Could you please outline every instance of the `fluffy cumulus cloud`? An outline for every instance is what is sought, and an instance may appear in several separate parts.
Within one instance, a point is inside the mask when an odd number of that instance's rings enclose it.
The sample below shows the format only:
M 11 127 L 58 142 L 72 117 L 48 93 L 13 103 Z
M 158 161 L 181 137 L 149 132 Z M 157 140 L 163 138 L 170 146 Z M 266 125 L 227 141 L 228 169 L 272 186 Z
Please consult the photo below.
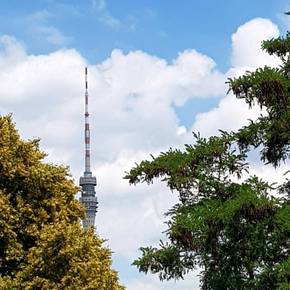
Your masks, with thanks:
M 238 101 L 231 95 L 224 96 L 226 91 L 225 80 L 229 77 L 264 64 L 276 64 L 277 60 L 266 56 L 259 48 L 260 40 L 278 35 L 277 27 L 271 21 L 263 19 L 255 19 L 239 27 L 233 36 L 232 68 L 225 74 L 218 71 L 213 60 L 209 57 L 193 49 L 180 52 L 175 59 L 170 62 L 141 51 L 135 51 L 125 54 L 119 50 L 114 50 L 109 58 L 98 64 L 89 65 L 89 83 L 92 136 L 92 163 L 98 179 L 97 191 L 100 203 L 97 218 L 97 228 L 114 252 L 117 260 L 122 257 L 129 265 L 138 254 L 138 246 L 158 243 L 161 233 L 165 228 L 163 215 L 178 198 L 162 184 L 158 182 L 152 186 L 141 185 L 136 187 L 129 187 L 127 181 L 123 179 L 124 174 L 137 162 L 170 147 L 175 147 L 191 141 L 191 128 L 208 136 L 217 133 L 219 128 L 230 130 L 239 128 L 247 118 L 254 118 L 258 111 L 250 111 L 242 101 Z M 84 68 L 87 64 L 85 59 L 75 50 L 61 50 L 45 55 L 28 55 L 23 45 L 10 36 L 1 36 L 0 41 L 0 114 L 13 113 L 17 126 L 25 138 L 41 137 L 43 149 L 49 153 L 48 161 L 69 164 L 76 179 L 83 171 L 83 115 Z M 128 277 L 124 268 L 120 267 L 120 273 L 129 290 L 138 289 L 142 290 L 173 289 L 177 287 L 184 289 L 198 289 L 198 278 L 196 272 L 185 280 L 183 284 L 161 283 L 156 278 L 149 276 Z M 188 100 L 197 97 L 207 98 L 221 96 L 220 104 L 210 111 L 196 116 L 192 121 L 192 127 L 187 130 L 180 122 L 174 108 L 185 105 Z
M 277 59 L 274 57 L 269 55 L 265 52 L 261 50 L 261 45 L 262 41 L 266 39 L 270 39 L 279 35 L 279 31 L 277 25 L 273 24 L 270 20 L 261 18 L 256 18 L 240 26 L 237 30 L 232 36 L 232 55 L 231 59 L 233 67 L 243 67 L 247 66 L 251 67 L 255 67 L 267 65 L 277 65 Z
M 264 40 L 279 36 L 279 31 L 276 25 L 269 20 L 268 19 L 256 18 L 240 26 L 232 36 L 232 49 L 231 62 L 232 66 L 226 73 L 226 78 L 238 76 L 242 74 L 246 71 L 252 71 L 258 67 L 262 67 L 266 65 L 271 66 L 276 66 L 280 64 L 280 60 L 276 57 L 270 56 L 261 49 L 261 42 Z M 218 134 L 218 129 L 229 130 L 236 130 L 246 123 L 245 121 L 256 118 L 261 111 L 255 107 L 251 110 L 249 110 L 248 105 L 242 100 L 238 100 L 230 92 L 229 94 L 223 97 L 217 107 L 210 111 L 205 113 L 198 114 L 192 128 L 195 131 L 200 131 L 203 135 L 208 136 Z

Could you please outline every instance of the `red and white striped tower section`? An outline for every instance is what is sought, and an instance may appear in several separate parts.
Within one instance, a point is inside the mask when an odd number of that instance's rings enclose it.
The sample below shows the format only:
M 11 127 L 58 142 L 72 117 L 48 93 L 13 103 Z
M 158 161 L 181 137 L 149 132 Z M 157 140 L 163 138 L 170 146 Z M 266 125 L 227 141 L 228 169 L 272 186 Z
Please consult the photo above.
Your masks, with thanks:
M 85 69 L 85 172 L 91 172 L 90 167 L 90 133 L 89 120 L 88 101 L 88 89 L 87 70 L 87 66 Z
M 83 227 L 86 228 L 93 226 L 95 226 L 95 216 L 97 211 L 98 203 L 95 190 L 95 186 L 97 185 L 96 177 L 92 176 L 90 165 L 90 133 L 89 118 L 88 101 L 89 97 L 88 90 L 87 67 L 85 69 L 85 168 L 84 175 L 80 179 L 79 183 L 82 189 L 80 201 L 82 202 L 85 208 L 86 216 L 83 222 Z

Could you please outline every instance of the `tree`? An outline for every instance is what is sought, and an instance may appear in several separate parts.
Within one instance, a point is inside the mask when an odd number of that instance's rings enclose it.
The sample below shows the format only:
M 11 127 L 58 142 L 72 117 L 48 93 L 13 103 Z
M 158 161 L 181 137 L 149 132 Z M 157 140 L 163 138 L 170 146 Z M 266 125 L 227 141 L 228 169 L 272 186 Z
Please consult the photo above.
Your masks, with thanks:
M 130 170 L 125 177 L 131 185 L 143 182 L 152 183 L 157 177 L 167 183 L 168 187 L 179 194 L 179 202 L 166 214 L 169 218 L 165 242 L 161 241 L 159 247 L 141 247 L 142 256 L 133 263 L 143 272 L 158 273 L 161 280 L 166 279 L 179 279 L 197 266 L 201 266 L 201 289 L 252 289 L 290 289 L 290 182 L 286 179 L 284 184 L 275 187 L 253 175 L 244 181 L 240 179 L 249 169 L 247 162 L 247 153 L 253 147 L 262 149 L 260 153 L 262 161 L 271 163 L 276 167 L 289 156 L 290 136 L 290 80 L 289 76 L 290 64 L 289 54 L 290 50 L 290 34 L 285 37 L 264 41 L 262 46 L 269 54 L 275 54 L 281 58 L 282 64 L 280 68 L 263 67 L 253 72 L 248 72 L 242 77 L 228 80 L 230 88 L 238 98 L 243 98 L 251 106 L 257 102 L 267 113 L 235 133 L 221 132 L 221 136 L 206 139 L 194 134 L 196 140 L 194 145 L 185 145 L 185 151 L 171 149 L 148 161 L 143 161 Z
M 288 32 L 285 37 L 279 37 L 275 39 L 267 40 L 262 43 L 262 48 L 271 55 L 279 57 L 281 61 L 281 66 L 277 68 L 272 68 L 267 66 L 260 68 L 253 72 L 248 72 L 244 75 L 238 78 L 233 79 L 229 79 L 229 84 L 230 88 L 237 97 L 244 99 L 250 106 L 257 104 L 266 111 L 266 114 L 260 116 L 257 121 L 253 122 L 249 125 L 241 128 L 237 134 L 237 137 L 240 147 L 247 148 L 253 147 L 257 148 L 261 147 L 261 159 L 266 162 L 272 163 L 274 166 L 278 166 L 281 161 L 285 161 L 289 156 L 290 148 L 290 72 L 290 33 Z
M 103 246 L 103 240 L 96 236 L 93 229 L 86 230 L 81 228 L 80 221 L 84 214 L 84 210 L 82 206 L 75 198 L 78 188 L 74 185 L 67 168 L 46 163 L 42 160 L 46 155 L 39 150 L 39 140 L 24 141 L 20 137 L 13 124 L 11 116 L 0 117 L 0 254 L 0 289 L 10 289 L 88 289 L 119 290 L 124 289 L 118 282 L 117 273 L 111 269 L 111 251 Z

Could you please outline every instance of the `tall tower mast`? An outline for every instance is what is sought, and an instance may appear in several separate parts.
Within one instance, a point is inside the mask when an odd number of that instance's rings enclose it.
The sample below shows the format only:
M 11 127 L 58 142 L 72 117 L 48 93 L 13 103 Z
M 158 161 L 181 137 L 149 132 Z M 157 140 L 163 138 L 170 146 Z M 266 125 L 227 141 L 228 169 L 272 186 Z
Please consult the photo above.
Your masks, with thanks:
M 83 221 L 83 228 L 87 228 L 91 226 L 94 226 L 95 222 L 95 216 L 97 211 L 97 207 L 98 203 L 95 190 L 95 186 L 97 185 L 96 177 L 92 176 L 90 165 L 90 133 L 89 118 L 88 101 L 89 97 L 88 90 L 87 67 L 85 69 L 85 168 L 84 175 L 80 179 L 79 183 L 82 189 L 80 201 L 82 202 L 85 208 L 86 217 Z
M 90 131 L 89 120 L 88 101 L 88 87 L 87 70 L 87 66 L 85 69 L 85 172 L 91 172 L 90 167 Z

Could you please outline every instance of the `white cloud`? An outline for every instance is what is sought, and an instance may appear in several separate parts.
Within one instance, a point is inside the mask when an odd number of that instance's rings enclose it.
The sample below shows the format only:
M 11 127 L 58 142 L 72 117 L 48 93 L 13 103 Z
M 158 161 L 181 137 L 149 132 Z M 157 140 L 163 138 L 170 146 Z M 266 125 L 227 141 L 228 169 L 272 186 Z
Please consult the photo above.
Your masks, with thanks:
M 129 170 L 136 162 L 148 157 L 148 154 L 140 153 L 131 155 L 125 154 L 112 163 L 105 163 L 96 168 L 95 172 L 98 173 L 100 210 L 97 217 L 98 230 L 105 238 L 110 236 L 110 244 L 115 252 L 123 254 L 131 260 L 135 258 L 139 247 L 142 245 L 158 244 L 160 237 L 160 233 L 166 229 L 164 222 L 164 214 L 177 200 L 177 195 L 172 193 L 166 188 L 164 184 L 156 183 L 149 187 L 147 184 L 128 187 L 128 181 L 121 178 L 125 175 L 125 170 Z M 120 239 L 125 241 L 120 243 Z
M 148 157 L 150 153 L 155 153 L 190 142 L 190 134 L 179 122 L 173 106 L 183 106 L 190 98 L 222 96 L 226 91 L 225 81 L 227 77 L 269 62 L 273 64 L 277 61 L 266 56 L 258 50 L 260 38 L 275 36 L 277 32 L 276 26 L 268 20 L 256 19 L 241 26 L 233 36 L 233 68 L 226 74 L 219 72 L 211 58 L 192 49 L 183 51 L 171 63 L 141 51 L 135 51 L 125 54 L 119 50 L 114 50 L 109 58 L 102 63 L 89 66 L 89 83 L 92 136 L 92 163 L 99 182 L 97 192 L 100 202 L 97 218 L 98 230 L 108 241 L 114 252 L 119 253 L 131 260 L 138 255 L 137 248 L 143 245 L 158 243 L 161 233 L 165 227 L 163 214 L 178 198 L 159 183 L 149 187 L 142 185 L 135 187 L 129 187 L 127 181 L 122 179 L 125 171 L 130 169 L 136 162 Z M 75 50 L 60 50 L 47 55 L 28 55 L 22 45 L 12 38 L 4 35 L 0 40 L 0 114 L 13 112 L 18 128 L 26 138 L 41 137 L 44 149 L 50 153 L 49 161 L 62 162 L 71 165 L 73 174 L 76 178 L 83 172 L 83 93 L 84 82 L 83 69 L 87 64 L 84 58 Z M 231 94 L 222 98 L 218 106 L 209 112 L 198 115 L 193 125 L 194 130 L 199 130 L 205 135 L 215 134 L 219 128 L 229 130 L 236 129 L 244 123 L 246 118 L 255 118 L 257 111 L 250 112 L 244 102 L 236 100 Z M 175 289 L 177 285 L 183 289 L 198 289 L 198 281 L 196 273 L 182 284 L 160 283 L 154 278 L 147 276 L 141 279 L 127 281 L 129 290 L 137 288 L 141 290 Z M 99 2 L 99 9 L 106 9 L 105 2 Z M 250 55 L 246 58 L 245 52 Z
M 199 274 L 196 272 L 194 272 L 194 275 L 188 276 L 187 279 L 183 280 L 173 281 L 166 281 L 160 282 L 156 276 L 156 275 L 152 277 L 153 276 L 140 277 L 131 281 L 126 285 L 126 289 L 131 290 L 154 290 L 158 289 L 167 290 L 179 289 L 186 290 L 196 290 L 200 289 L 199 284 L 199 283 L 195 277 Z
M 276 57 L 270 56 L 265 52 L 261 50 L 261 43 L 263 40 L 270 39 L 279 35 L 279 31 L 277 25 L 273 24 L 273 22 L 267 19 L 260 18 L 256 18 L 240 26 L 237 30 L 232 36 L 232 65 L 235 67 L 257 67 L 266 65 L 273 65 L 275 66 L 279 64 Z
M 12 67 L 20 62 L 26 57 L 25 49 L 23 47 L 16 39 L 7 35 L 4 35 L 0 37 L 0 68 L 1 70 L 7 67 Z
M 171 145 L 181 142 L 181 138 L 177 135 L 178 120 L 172 105 L 183 105 L 187 99 L 200 95 L 207 96 L 221 94 L 224 88 L 222 75 L 215 71 L 212 60 L 194 51 L 186 51 L 178 56 L 172 64 L 168 64 L 166 61 L 139 51 L 132 52 L 126 55 L 119 50 L 114 50 L 110 58 L 90 71 L 93 76 L 90 85 L 90 93 L 97 98 L 91 100 L 92 107 L 96 109 L 93 119 L 96 127 L 97 140 L 103 140 L 103 150 L 99 152 L 114 159 L 123 149 L 130 150 L 141 150 L 145 151 L 160 150 Z M 213 83 L 212 89 L 208 89 L 207 78 Z M 191 62 L 183 62 L 186 56 Z M 113 137 L 108 139 L 108 130 Z M 98 156 L 103 159 L 108 157 Z

